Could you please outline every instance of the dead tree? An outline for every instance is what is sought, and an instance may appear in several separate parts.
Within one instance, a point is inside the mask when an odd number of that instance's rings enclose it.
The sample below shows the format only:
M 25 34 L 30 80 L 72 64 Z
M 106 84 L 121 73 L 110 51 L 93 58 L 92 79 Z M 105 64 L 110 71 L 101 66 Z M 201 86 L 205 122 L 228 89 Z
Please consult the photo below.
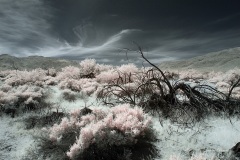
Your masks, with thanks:
M 106 104 L 112 104 L 112 103 L 109 97 L 111 96 L 115 97 L 115 103 L 129 103 L 133 105 L 138 105 L 149 111 L 157 113 L 161 113 L 164 117 L 168 117 L 179 122 L 179 120 L 182 120 L 182 123 L 192 123 L 193 121 L 200 120 L 206 116 L 210 114 L 218 114 L 225 113 L 230 114 L 234 112 L 234 110 L 240 110 L 240 100 L 233 101 L 237 103 L 232 103 L 231 94 L 234 88 L 240 84 L 240 78 L 235 84 L 234 82 L 227 95 L 208 85 L 197 85 L 192 87 L 183 81 L 177 81 L 173 84 L 171 84 L 169 79 L 163 71 L 158 67 L 152 63 L 145 57 L 141 47 L 138 45 L 138 52 L 141 56 L 152 68 L 144 73 L 141 73 L 139 83 L 135 88 L 130 90 L 124 85 L 128 79 L 131 79 L 131 74 L 127 76 L 120 74 L 118 79 L 110 84 L 105 86 L 102 92 L 102 98 Z

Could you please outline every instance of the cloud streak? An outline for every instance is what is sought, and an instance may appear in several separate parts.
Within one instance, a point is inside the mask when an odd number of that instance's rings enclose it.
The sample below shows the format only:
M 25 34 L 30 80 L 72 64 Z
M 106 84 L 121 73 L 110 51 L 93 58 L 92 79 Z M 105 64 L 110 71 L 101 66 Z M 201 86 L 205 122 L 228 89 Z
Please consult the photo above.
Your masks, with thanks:
M 229 6 L 227 10 L 222 10 L 229 2 L 216 4 L 211 2 L 207 7 L 206 0 L 198 1 L 198 4 L 192 4 L 192 1 L 184 1 L 183 4 L 176 1 L 152 1 L 148 3 L 141 1 L 117 1 L 115 5 L 108 0 L 99 1 L 97 0 L 89 1 L 85 0 L 81 1 L 75 0 L 68 1 L 64 0 L 5 0 L 0 0 L 0 55 L 5 53 L 17 56 L 25 56 L 34 55 L 64 57 L 71 59 L 80 60 L 87 58 L 95 58 L 98 62 L 115 64 L 131 62 L 142 64 L 142 60 L 136 52 L 128 52 L 127 57 L 124 48 L 135 50 L 138 48 L 131 42 L 137 42 L 146 52 L 146 56 L 152 61 L 156 63 L 167 60 L 173 60 L 190 58 L 199 55 L 218 50 L 239 46 L 240 34 L 239 12 L 235 5 Z M 143 12 L 139 13 L 139 8 L 142 8 Z M 201 11 L 205 9 L 204 13 Z
M 30 55 L 33 50 L 37 50 L 39 47 L 43 47 L 49 45 L 53 46 L 57 44 L 57 40 L 52 37 L 50 31 L 51 25 L 47 22 L 52 18 L 51 16 L 50 9 L 40 0 L 20 0 L 22 1 L 14 0 L 1 0 L 0 5 L 0 53 L 6 53 L 16 55 Z

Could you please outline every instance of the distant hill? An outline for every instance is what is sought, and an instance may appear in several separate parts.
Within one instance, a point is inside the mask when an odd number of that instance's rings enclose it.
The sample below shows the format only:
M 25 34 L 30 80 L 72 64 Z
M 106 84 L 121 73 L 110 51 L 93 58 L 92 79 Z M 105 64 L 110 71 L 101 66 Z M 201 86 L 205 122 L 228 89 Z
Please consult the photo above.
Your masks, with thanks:
M 190 59 L 178 61 L 163 62 L 158 66 L 164 70 L 179 70 L 194 69 L 202 71 L 226 71 L 235 68 L 235 67 L 240 68 L 240 47 L 236 47 L 238 48 L 233 48 L 220 51 L 216 52 L 209 53 L 204 55 L 195 57 Z
M 161 69 L 166 70 L 181 70 L 194 69 L 202 71 L 227 71 L 227 70 L 235 68 L 235 67 L 240 68 L 240 47 L 238 47 L 210 53 L 204 55 L 195 57 L 190 59 L 178 61 L 174 61 L 162 62 L 159 66 Z M 20 70 L 30 70 L 38 68 L 42 68 L 45 69 L 50 68 L 54 68 L 58 70 L 66 66 L 72 65 L 73 66 L 77 66 L 80 64 L 76 61 L 66 60 L 67 59 L 48 57 L 38 56 L 20 57 L 22 58 L 12 56 L 5 54 L 1 55 L 0 56 L 0 70 L 14 69 L 17 68 Z
M 18 70 L 30 70 L 38 68 L 42 68 L 45 69 L 50 68 L 54 68 L 58 70 L 66 66 L 72 65 L 73 66 L 78 66 L 79 64 L 78 62 L 74 61 L 67 60 L 63 59 L 48 57 L 37 56 L 21 57 L 22 58 L 11 56 L 6 54 L 2 54 L 1 56 L 0 54 L 0 70 L 2 70 L 13 69 L 18 68 Z

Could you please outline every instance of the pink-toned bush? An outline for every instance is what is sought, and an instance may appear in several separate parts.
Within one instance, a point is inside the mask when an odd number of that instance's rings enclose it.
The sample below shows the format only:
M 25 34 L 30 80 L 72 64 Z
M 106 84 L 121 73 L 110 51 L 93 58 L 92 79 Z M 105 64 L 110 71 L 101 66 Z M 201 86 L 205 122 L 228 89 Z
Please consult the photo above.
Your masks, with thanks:
M 72 78 L 67 78 L 59 82 L 58 86 L 62 89 L 70 89 L 74 91 L 81 91 L 82 88 L 81 87 L 82 84 L 81 84 L 80 80 L 70 79 Z
M 125 64 L 118 67 L 115 69 L 117 70 L 124 74 L 128 74 L 133 73 L 131 74 L 136 73 L 138 72 L 138 69 L 134 64 L 130 63 L 129 64 Z
M 57 85 L 58 84 L 58 80 L 54 77 L 50 76 L 49 75 L 45 81 L 45 84 L 48 85 Z
M 217 88 L 221 87 L 225 88 L 229 88 L 230 86 L 228 83 L 224 82 L 217 82 L 216 85 Z
M 82 79 L 80 80 L 82 91 L 83 93 L 89 95 L 93 94 L 97 89 L 99 85 L 100 84 L 96 82 L 95 79 Z
M 127 65 L 122 65 L 113 69 L 108 70 L 100 73 L 96 77 L 97 82 L 102 83 L 110 83 L 119 81 L 117 82 L 119 83 L 128 83 L 134 81 L 136 79 L 136 75 L 138 72 L 138 68 L 133 64 L 125 64 Z M 118 79 L 121 77 L 123 79 Z
M 4 83 L 0 88 L 1 91 L 6 92 L 10 91 L 12 88 L 13 87 L 9 85 Z
M 86 74 L 95 73 L 93 74 L 97 75 L 101 72 L 111 70 L 109 69 L 113 69 L 113 66 L 109 65 L 101 64 L 97 64 L 95 59 L 86 59 L 84 60 L 79 63 L 81 72 L 81 74 L 86 75 Z
M 144 113 L 142 109 L 137 107 L 131 108 L 129 104 L 122 104 L 107 110 L 93 109 L 91 114 L 84 115 L 79 118 L 80 110 L 77 110 L 71 113 L 71 118 L 63 118 L 61 124 L 55 124 L 49 131 L 49 136 L 52 141 L 60 141 L 63 134 L 67 131 L 72 130 L 76 130 L 79 134 L 74 144 L 70 144 L 70 148 L 67 154 L 70 159 L 76 158 L 79 154 L 83 153 L 85 149 L 89 148 L 90 145 L 96 144 L 101 146 L 114 145 L 118 146 L 123 145 L 133 145 L 137 143 L 138 137 L 144 137 L 147 131 L 151 130 L 151 119 L 148 115 Z
M 0 71 L 0 80 L 5 80 L 5 76 L 6 77 L 14 71 L 12 70 L 3 70 L 5 71 Z M 15 72 L 16 72 L 16 71 L 15 70 Z
M 100 85 L 95 81 L 95 79 L 82 78 L 78 80 L 67 78 L 66 79 L 59 82 L 58 86 L 62 89 L 71 89 L 72 91 L 76 91 L 80 92 L 81 91 L 88 95 L 90 95 L 96 91 L 98 86 Z
M 121 65 L 121 66 L 116 68 L 117 72 L 119 73 L 123 80 L 123 83 L 129 83 L 135 81 L 135 80 L 137 77 L 137 75 L 139 72 L 138 68 L 133 64 L 129 63 L 131 64 Z
M 186 80 L 191 79 L 205 79 L 207 78 L 207 74 L 204 73 L 193 69 L 190 70 L 182 71 L 181 71 L 177 74 L 179 74 L 179 79 L 188 79 Z
M 62 71 L 57 73 L 57 75 L 56 79 L 60 81 L 68 79 L 73 79 L 77 80 L 80 79 L 80 75 L 81 71 L 80 73 L 80 68 L 72 66 L 69 66 L 62 68 Z
M 240 69 L 236 68 L 233 69 L 228 71 L 223 73 L 224 72 L 210 72 L 208 75 L 209 79 L 207 80 L 212 83 L 215 83 L 216 88 L 220 91 L 226 94 L 228 94 L 230 90 L 230 89 L 240 78 Z M 232 91 L 232 92 L 231 96 L 235 98 L 239 98 L 240 84 L 236 85 Z
M 223 81 L 223 79 L 222 78 L 224 73 L 222 72 L 217 72 L 211 71 L 213 72 L 209 72 L 208 75 L 208 81 L 211 83 L 215 83 Z
M 100 74 L 96 76 L 96 78 L 97 82 L 102 83 L 109 83 L 113 82 L 117 79 L 119 78 L 119 74 L 115 71 L 117 70 L 112 69 L 110 70 L 101 72 Z
M 14 94 L 10 94 L 7 92 L 0 91 L 0 105 L 11 104 L 13 104 L 17 102 L 18 101 L 18 97 L 15 95 Z
M 86 59 L 84 60 L 79 63 L 81 72 L 81 74 L 86 75 L 86 74 L 95 73 L 96 60 L 94 59 Z
M 123 84 L 123 87 L 127 89 L 128 90 L 136 90 L 138 86 L 136 83 L 132 82 L 133 83 L 129 83 Z
M 46 72 L 47 76 L 55 77 L 57 74 L 57 73 L 56 69 L 52 68 L 49 68 Z
M 55 79 L 56 81 L 53 79 L 46 82 L 49 83 L 53 83 L 57 81 L 58 83 L 58 86 L 62 89 L 70 89 L 74 91 L 82 91 L 89 95 L 96 91 L 98 84 L 95 80 L 96 79 L 82 78 L 81 77 L 82 75 L 89 74 L 89 72 L 92 73 L 94 73 L 95 66 L 97 66 L 95 60 L 91 59 L 87 59 L 85 60 L 80 62 L 80 68 L 75 67 L 71 66 L 66 67 L 62 69 L 62 71 L 58 73 L 56 78 Z
M 45 70 L 39 69 L 34 69 L 36 70 L 28 71 L 11 71 L 5 78 L 5 83 L 9 85 L 14 86 L 28 84 L 34 84 L 40 86 L 44 85 L 44 81 L 47 79 L 46 72 Z
M 231 82 L 236 82 L 240 77 L 240 69 L 236 68 L 233 69 L 226 72 L 212 72 L 208 73 L 208 75 L 209 81 L 214 83 L 221 82 L 225 82 L 229 84 L 233 83 Z
M 97 75 L 102 72 L 110 70 L 114 68 L 112 65 L 100 64 L 96 64 L 95 68 L 95 72 Z
M 72 91 L 68 89 L 64 89 L 66 90 L 63 90 L 62 94 L 61 94 L 63 99 L 64 99 L 70 102 L 74 102 L 77 98 L 77 93 Z
M 43 97 L 45 93 L 44 89 L 40 88 L 41 87 L 33 86 L 32 86 L 25 85 L 21 86 L 15 89 L 14 93 L 18 98 L 23 100 L 25 104 L 34 103 L 38 103 L 42 97 Z
M 22 103 L 27 105 L 30 104 L 35 104 L 39 103 L 39 102 L 44 96 L 46 92 L 43 88 L 37 86 L 27 85 L 23 85 L 21 86 L 20 86 L 12 88 L 6 92 L 0 91 L 0 103 L 5 105 L 10 104 L 15 105 L 13 104 L 20 103 L 18 104 Z

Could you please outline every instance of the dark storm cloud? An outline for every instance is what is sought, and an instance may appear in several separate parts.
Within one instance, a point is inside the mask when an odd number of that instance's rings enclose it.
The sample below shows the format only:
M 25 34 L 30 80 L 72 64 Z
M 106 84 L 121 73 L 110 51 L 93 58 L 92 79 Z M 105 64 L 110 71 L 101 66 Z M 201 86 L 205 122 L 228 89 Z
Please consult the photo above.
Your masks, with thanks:
M 240 13 L 239 9 L 240 3 L 236 0 L 185 0 L 181 1 L 177 0 L 25 0 L 21 1 L 13 0 L 2 0 L 0 3 L 0 16 L 1 20 L 0 33 L 0 51 L 3 52 L 17 51 L 18 54 L 22 53 L 29 54 L 33 53 L 47 56 L 62 56 L 74 59 L 95 58 L 100 62 L 116 64 L 127 60 L 123 48 L 128 48 L 132 50 L 136 50 L 137 48 L 133 41 L 143 47 L 149 59 L 157 63 L 161 61 L 187 58 L 213 51 L 239 46 L 240 32 Z M 141 60 L 136 52 L 132 52 L 128 54 L 128 60 L 134 62 L 141 62 Z
M 239 2 L 234 0 L 230 1 L 224 0 L 213 1 L 205 0 L 186 0 L 182 1 L 176 0 L 121 0 L 114 0 L 116 1 L 108 0 L 80 0 L 82 1 L 76 0 L 52 0 L 54 7 L 58 9 L 59 19 L 56 21 L 62 23 L 60 22 L 64 19 L 66 23 L 69 23 L 69 26 L 74 25 L 78 23 L 84 19 L 91 19 L 95 22 L 103 21 L 105 23 L 110 20 L 109 24 L 113 25 L 113 26 L 117 25 L 121 27 L 140 27 L 146 29 L 159 29 L 159 27 L 164 28 L 190 28 L 204 25 L 205 24 L 231 16 L 239 12 Z M 108 16 L 115 16 L 115 24 L 113 24 L 110 18 L 103 20 Z M 238 27 L 240 22 L 234 22 L 238 23 Z
M 161 54 L 180 57 L 190 57 L 198 54 L 221 49 L 238 46 L 237 41 L 239 38 L 240 21 L 238 19 L 240 18 L 238 1 L 226 1 L 221 0 L 217 1 L 197 0 L 196 1 L 190 0 L 181 1 L 173 0 L 123 0 L 119 1 L 101 0 L 95 0 L 91 1 L 83 0 L 79 1 L 75 0 L 64 1 L 64 0 L 53 1 L 52 5 L 58 10 L 57 13 L 62 16 L 57 16 L 54 23 L 55 29 L 59 31 L 59 36 L 73 44 L 79 42 L 79 36 L 84 35 L 84 33 L 81 34 L 71 31 L 77 28 L 84 31 L 83 25 L 90 26 L 91 30 L 85 38 L 84 46 L 100 45 L 106 42 L 112 36 L 124 30 L 131 29 L 137 29 L 142 31 L 137 34 L 135 32 L 124 36 L 112 46 L 112 48 L 125 47 L 131 46 L 133 40 L 138 43 L 149 51 L 154 51 L 155 54 Z M 63 21 L 66 21 L 65 25 L 59 26 Z

